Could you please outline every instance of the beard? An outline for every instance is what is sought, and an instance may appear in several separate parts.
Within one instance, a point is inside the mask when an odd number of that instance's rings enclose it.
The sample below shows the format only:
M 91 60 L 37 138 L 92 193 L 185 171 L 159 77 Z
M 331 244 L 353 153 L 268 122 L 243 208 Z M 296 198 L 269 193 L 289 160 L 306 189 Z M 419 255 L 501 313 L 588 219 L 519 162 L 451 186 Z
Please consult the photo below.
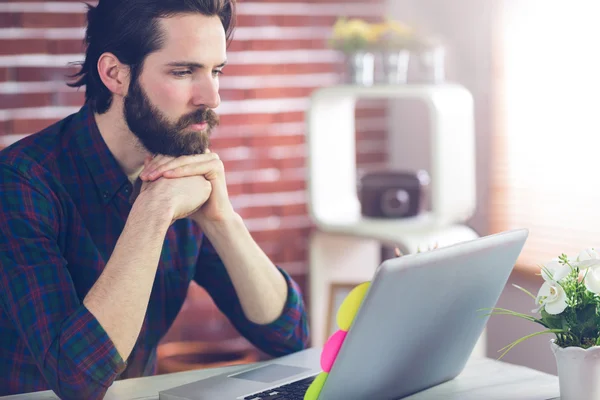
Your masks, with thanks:
M 213 110 L 204 107 L 181 117 L 173 124 L 157 107 L 153 105 L 136 78 L 131 83 L 129 92 L 124 99 L 124 114 L 125 120 L 130 130 L 138 139 L 141 145 L 150 153 L 178 157 L 187 155 L 204 154 L 210 143 L 210 135 L 212 131 L 219 123 L 219 118 Z M 201 131 L 185 130 L 192 124 L 206 123 L 206 128 Z

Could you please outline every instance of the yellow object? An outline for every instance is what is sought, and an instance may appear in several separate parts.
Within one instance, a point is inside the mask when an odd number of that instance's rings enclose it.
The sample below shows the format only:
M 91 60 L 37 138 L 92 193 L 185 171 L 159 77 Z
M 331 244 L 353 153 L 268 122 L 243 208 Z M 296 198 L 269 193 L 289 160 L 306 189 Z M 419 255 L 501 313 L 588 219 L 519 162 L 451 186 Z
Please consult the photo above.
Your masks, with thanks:
M 355 38 L 361 38 L 367 41 L 372 41 L 376 39 L 375 33 L 371 30 L 371 25 L 365 21 L 357 18 L 351 19 L 339 18 L 334 25 L 333 30 L 332 39 L 343 40 Z
M 348 331 L 362 302 L 371 282 L 364 282 L 353 289 L 347 296 L 342 303 L 337 312 L 336 319 L 339 329 L 344 331 Z
M 322 372 L 316 377 L 307 390 L 304 396 L 304 400 L 317 400 L 319 395 L 326 380 L 328 375 L 326 372 Z

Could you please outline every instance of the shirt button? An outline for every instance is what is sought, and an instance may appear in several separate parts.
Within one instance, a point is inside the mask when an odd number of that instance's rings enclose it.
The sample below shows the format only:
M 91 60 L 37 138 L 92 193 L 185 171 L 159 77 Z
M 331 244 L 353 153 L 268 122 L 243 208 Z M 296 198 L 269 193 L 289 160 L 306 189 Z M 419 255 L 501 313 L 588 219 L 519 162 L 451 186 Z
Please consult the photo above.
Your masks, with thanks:
M 106 199 L 109 197 L 109 193 L 108 191 L 104 191 L 103 194 L 103 198 Z
M 131 190 L 130 189 L 127 185 L 124 189 L 124 192 L 127 194 L 129 194 Z

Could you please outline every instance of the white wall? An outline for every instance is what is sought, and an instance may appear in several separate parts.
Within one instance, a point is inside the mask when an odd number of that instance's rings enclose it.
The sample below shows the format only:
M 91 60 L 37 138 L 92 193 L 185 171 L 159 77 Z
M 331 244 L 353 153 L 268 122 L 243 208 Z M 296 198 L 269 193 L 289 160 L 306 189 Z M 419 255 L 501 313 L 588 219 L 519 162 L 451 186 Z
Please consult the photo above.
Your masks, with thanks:
M 472 92 L 475 102 L 477 169 L 477 211 L 469 223 L 481 236 L 490 233 L 488 217 L 488 201 L 490 194 L 490 160 L 493 129 L 492 103 L 493 99 L 492 42 L 492 31 L 494 24 L 494 16 L 501 5 L 502 0 L 388 0 L 388 12 L 390 17 L 405 21 L 442 36 L 447 48 L 447 80 L 463 84 Z M 390 104 L 389 125 L 391 151 L 390 158 L 393 167 L 404 169 L 428 168 L 428 128 L 425 122 L 423 105 L 404 101 Z M 487 335 L 488 357 L 499 357 L 498 349 L 527 334 L 542 330 L 542 327 L 513 317 L 495 316 L 490 319 Z M 504 361 L 523 365 L 556 374 L 556 365 L 549 346 L 550 335 L 544 335 L 522 343 L 504 357 Z M 513 287 L 513 282 L 537 294 L 541 282 L 539 277 L 529 277 L 514 273 L 496 306 L 527 313 L 533 308 L 532 299 Z

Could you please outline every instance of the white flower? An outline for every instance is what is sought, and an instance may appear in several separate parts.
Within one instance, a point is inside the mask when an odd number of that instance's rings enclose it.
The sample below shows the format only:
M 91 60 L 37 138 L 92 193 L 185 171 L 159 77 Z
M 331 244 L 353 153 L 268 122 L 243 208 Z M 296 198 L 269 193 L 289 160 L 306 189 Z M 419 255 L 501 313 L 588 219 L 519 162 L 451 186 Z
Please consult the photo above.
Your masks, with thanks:
M 571 271 L 571 267 L 568 265 L 560 263 L 558 259 L 554 259 L 545 264 L 542 270 L 542 276 L 545 282 L 553 283 L 555 282 L 559 282 L 569 275 Z
M 584 272 L 585 276 L 584 280 L 585 286 L 589 291 L 595 294 L 600 294 L 600 269 L 597 265 L 589 268 Z
M 580 252 L 578 256 L 576 261 L 578 266 L 580 270 L 583 270 L 589 268 L 600 266 L 600 254 L 593 248 L 589 248 Z
M 567 308 L 566 298 L 566 294 L 563 288 L 557 284 L 549 282 L 544 282 L 539 291 L 535 302 L 540 306 L 532 312 L 539 312 L 543 307 L 547 313 L 554 315 L 562 313 Z

